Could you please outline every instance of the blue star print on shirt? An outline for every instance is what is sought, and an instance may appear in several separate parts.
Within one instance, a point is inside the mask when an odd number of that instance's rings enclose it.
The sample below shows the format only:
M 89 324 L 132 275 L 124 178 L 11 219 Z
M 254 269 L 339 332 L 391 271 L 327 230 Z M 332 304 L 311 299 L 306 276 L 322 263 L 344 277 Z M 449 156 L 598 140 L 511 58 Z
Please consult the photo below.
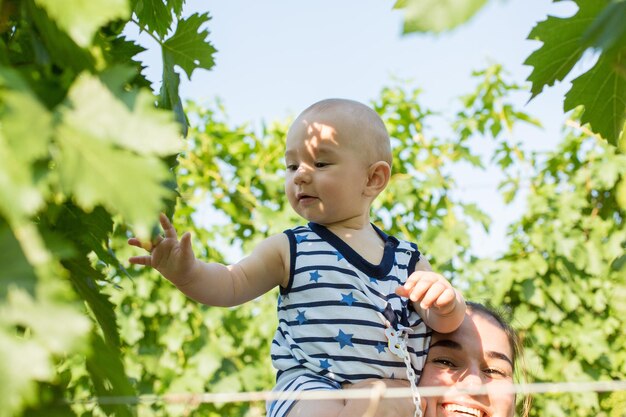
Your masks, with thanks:
M 297 235 L 296 238 L 297 243 L 301 243 L 307 240 L 308 236 L 306 235 Z
M 307 319 L 306 320 L 305 314 L 303 311 L 297 310 L 298 314 L 297 318 L 296 318 L 300 325 L 304 323 Z
M 328 360 L 329 359 L 323 359 L 325 360 L 320 360 L 320 367 L 323 369 L 329 369 L 331 366 Z
M 342 298 L 341 302 L 346 304 L 350 306 L 352 306 L 352 305 L 356 300 L 354 297 L 352 292 L 351 292 L 347 294 L 343 294 L 342 292 Z
M 315 281 L 317 283 L 319 279 L 321 276 L 318 271 L 312 271 L 314 272 L 310 272 L 310 281 Z
M 341 261 L 340 260 L 345 258 L 343 256 L 339 251 L 335 251 L 335 253 L 337 257 L 337 261 Z
M 380 342 L 379 341 L 377 345 L 376 346 L 377 351 L 378 349 L 378 353 L 383 353 L 385 351 L 386 345 L 384 343 Z
M 334 338 L 339 344 L 341 349 L 346 346 L 350 346 L 350 347 L 354 346 L 351 340 L 353 335 L 354 334 L 347 334 L 345 333 L 341 330 L 340 329 L 338 335 Z

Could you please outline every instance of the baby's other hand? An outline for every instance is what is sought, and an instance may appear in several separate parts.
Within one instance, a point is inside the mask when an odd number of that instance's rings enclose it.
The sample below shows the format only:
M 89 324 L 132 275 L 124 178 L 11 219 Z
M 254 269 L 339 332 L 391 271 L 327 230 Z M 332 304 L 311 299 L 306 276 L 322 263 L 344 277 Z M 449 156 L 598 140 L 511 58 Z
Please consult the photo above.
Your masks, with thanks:
M 134 246 L 142 248 L 148 251 L 149 255 L 135 256 L 129 258 L 129 262 L 132 264 L 148 266 L 157 270 L 165 277 L 176 285 L 180 284 L 184 277 L 188 275 L 195 263 L 195 258 L 191 244 L 191 235 L 187 232 L 178 240 L 177 232 L 165 214 L 161 213 L 159 220 L 165 236 L 160 235 L 151 242 L 143 242 L 136 238 L 132 238 L 128 239 L 128 244 Z
M 456 291 L 445 277 L 440 274 L 430 271 L 416 271 L 410 275 L 405 284 L 399 287 L 395 291 L 397 295 L 408 298 L 413 302 L 417 304 L 423 309 L 436 308 L 439 314 L 444 315 L 454 310 L 457 300 L 457 295 Z

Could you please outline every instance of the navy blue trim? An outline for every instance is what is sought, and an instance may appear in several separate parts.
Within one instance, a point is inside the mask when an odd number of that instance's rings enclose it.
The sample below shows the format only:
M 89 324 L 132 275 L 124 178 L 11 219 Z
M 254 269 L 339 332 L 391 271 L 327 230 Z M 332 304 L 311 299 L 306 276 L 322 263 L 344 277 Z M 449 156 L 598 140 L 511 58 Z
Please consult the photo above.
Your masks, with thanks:
M 333 266 L 319 265 L 312 265 L 308 266 L 304 266 L 294 271 L 294 275 L 300 273 L 311 271 L 321 271 L 325 270 L 330 271 L 337 271 L 342 273 L 346 275 L 350 275 L 359 278 L 359 276 L 357 273 L 350 269 L 341 268 Z
M 415 249 L 415 251 L 412 255 L 408 265 L 408 268 L 407 277 L 410 276 L 414 271 L 415 273 L 415 268 L 417 264 L 421 258 L 421 254 L 419 250 L 417 245 L 415 243 L 409 242 L 410 246 Z
M 372 264 L 366 260 L 351 247 L 340 238 L 333 233 L 324 226 L 311 222 L 308 224 L 311 230 L 328 242 L 332 246 L 339 251 L 344 258 L 355 267 L 367 275 L 374 278 L 385 278 L 394 266 L 395 250 L 399 243 L 397 239 L 384 233 L 374 225 L 370 224 L 385 243 L 383 256 L 379 265 Z
M 349 324 L 359 326 L 381 328 L 385 328 L 384 324 L 378 322 L 374 322 L 366 320 L 352 319 L 308 319 L 301 325 L 297 320 L 289 321 L 280 318 L 279 323 L 283 323 L 290 327 L 295 326 L 303 326 L 317 324 L 336 324 L 340 325 L 345 324 Z
M 291 304 L 287 306 L 279 306 L 277 310 L 290 310 L 298 308 L 310 307 L 327 306 L 335 306 L 344 307 L 347 305 L 339 300 L 335 301 L 326 301 Z M 381 311 L 371 304 L 358 302 L 354 302 L 351 307 L 358 307 L 373 310 L 379 312 Z
M 330 288 L 342 290 L 353 290 L 361 292 L 359 288 L 351 284 L 343 284 L 321 283 L 313 283 L 311 284 L 307 284 L 295 287 L 292 287 L 291 291 L 294 293 L 301 291 L 312 289 L 317 289 Z
M 289 270 L 289 279 L 287 287 L 283 288 L 281 285 L 280 290 L 280 294 L 285 295 L 289 293 L 293 284 L 294 278 L 296 259 L 297 248 L 296 247 L 297 243 L 295 237 L 294 231 L 289 229 L 284 231 L 288 238 L 289 242 L 290 251 Z
M 391 361 L 373 358 L 362 357 L 349 355 L 332 355 L 323 353 L 319 353 L 310 355 L 310 357 L 317 359 L 330 359 L 336 362 L 360 362 L 374 364 L 378 364 L 383 366 L 392 367 L 404 367 L 404 362 L 398 358 L 399 359 Z

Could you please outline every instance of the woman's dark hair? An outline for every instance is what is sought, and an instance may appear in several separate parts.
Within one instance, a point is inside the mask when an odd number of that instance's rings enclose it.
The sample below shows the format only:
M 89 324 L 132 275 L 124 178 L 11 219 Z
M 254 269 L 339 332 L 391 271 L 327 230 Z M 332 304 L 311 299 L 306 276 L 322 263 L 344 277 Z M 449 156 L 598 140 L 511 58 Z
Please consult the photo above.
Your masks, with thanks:
M 475 302 L 467 301 L 466 303 L 468 311 L 481 314 L 494 320 L 501 328 L 505 333 L 512 349 L 513 355 L 512 359 L 514 372 L 519 377 L 515 378 L 526 383 L 527 377 L 525 366 L 517 366 L 518 361 L 523 361 L 523 349 L 522 344 L 517 332 L 505 317 L 509 315 L 499 309 L 488 305 Z M 521 403 L 521 415 L 524 417 L 529 415 L 532 399 L 530 395 L 526 395 Z

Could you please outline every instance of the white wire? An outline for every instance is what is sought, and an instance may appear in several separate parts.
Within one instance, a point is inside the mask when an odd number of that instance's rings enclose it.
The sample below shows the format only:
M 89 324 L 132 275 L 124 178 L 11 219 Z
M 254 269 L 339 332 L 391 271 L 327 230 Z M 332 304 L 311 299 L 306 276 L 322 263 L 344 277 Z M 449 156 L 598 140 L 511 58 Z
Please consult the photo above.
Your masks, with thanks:
M 435 397 L 445 395 L 467 394 L 471 395 L 490 394 L 535 394 L 626 391 L 626 380 L 618 381 L 563 382 L 553 383 L 512 384 L 482 385 L 470 388 L 442 387 L 419 387 L 420 397 Z M 264 401 L 275 400 L 283 397 L 286 392 L 266 391 L 260 392 L 204 393 L 187 393 L 155 395 L 93 397 L 84 399 L 68 400 L 67 403 L 96 403 L 104 405 L 125 404 L 154 404 L 158 403 L 177 404 L 225 403 Z M 362 388 L 360 389 L 351 389 L 289 392 L 289 398 L 299 400 L 352 399 L 385 398 L 412 398 L 412 392 L 410 388 L 388 388 L 382 393 L 375 388 Z

